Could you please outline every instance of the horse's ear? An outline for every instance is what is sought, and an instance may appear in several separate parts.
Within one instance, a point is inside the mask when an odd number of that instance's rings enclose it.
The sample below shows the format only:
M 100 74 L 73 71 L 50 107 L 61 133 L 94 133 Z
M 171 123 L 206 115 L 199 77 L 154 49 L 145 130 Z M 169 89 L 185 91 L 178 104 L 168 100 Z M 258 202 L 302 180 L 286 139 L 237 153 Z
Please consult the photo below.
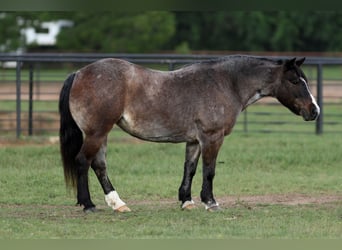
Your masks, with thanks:
M 294 65 L 296 61 L 296 57 L 294 57 L 294 58 L 286 61 L 287 65 L 289 65 L 293 66 Z
M 292 59 L 286 60 L 285 63 L 284 67 L 285 71 L 293 69 L 296 62 L 296 57 L 295 57 Z
M 306 58 L 304 57 L 296 61 L 296 65 L 299 67 L 303 64 Z

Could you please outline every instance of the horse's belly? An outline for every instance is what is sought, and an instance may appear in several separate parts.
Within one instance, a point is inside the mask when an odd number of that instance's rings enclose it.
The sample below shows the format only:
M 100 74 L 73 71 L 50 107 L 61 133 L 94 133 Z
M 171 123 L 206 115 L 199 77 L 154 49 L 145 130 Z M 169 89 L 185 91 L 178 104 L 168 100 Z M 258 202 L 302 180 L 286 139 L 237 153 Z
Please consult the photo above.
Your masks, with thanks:
M 163 120 L 156 117 L 152 117 L 149 119 L 140 119 L 126 113 L 122 117 L 117 124 L 119 127 L 131 135 L 141 139 L 149 141 L 162 142 L 184 142 L 190 140 L 191 136 L 186 129 L 182 128 L 182 126 L 176 126 L 173 124 L 169 124 Z

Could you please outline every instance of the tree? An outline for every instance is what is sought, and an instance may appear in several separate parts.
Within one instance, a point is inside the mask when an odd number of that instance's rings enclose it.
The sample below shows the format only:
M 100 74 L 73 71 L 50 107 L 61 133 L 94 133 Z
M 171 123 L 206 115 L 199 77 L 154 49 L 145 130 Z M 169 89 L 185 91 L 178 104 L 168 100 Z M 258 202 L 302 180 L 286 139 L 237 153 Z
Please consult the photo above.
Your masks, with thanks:
M 294 40 L 296 45 L 303 50 L 310 51 L 342 51 L 342 33 L 341 35 L 342 17 L 341 12 L 307 12 L 306 15 L 297 15 L 294 19 L 298 28 L 298 39 Z
M 309 12 L 295 11 L 220 11 L 216 12 L 175 12 L 176 20 L 176 33 L 169 45 L 174 47 L 180 44 L 187 44 L 190 49 L 197 50 L 203 50 L 256 51 L 341 51 L 342 47 L 342 34 L 340 31 L 342 24 L 342 12 L 325 12 L 313 11 Z
M 342 24 L 342 13 L 338 11 L 323 12 L 315 11 L 227 11 L 185 12 L 147 11 L 147 12 L 32 12 L 0 12 L 0 52 L 15 50 L 20 47 L 26 47 L 19 31 L 23 28 L 30 26 L 38 27 L 42 21 L 48 21 L 66 19 L 74 22 L 74 27 L 63 29 L 58 38 L 57 49 L 73 52 L 109 52 L 144 53 L 175 50 L 185 52 L 193 50 L 212 50 L 217 51 L 221 50 L 236 51 L 342 51 L 342 35 L 340 31 Z
M 74 22 L 74 27 L 62 31 L 58 37 L 58 47 L 64 50 L 90 52 L 109 52 L 114 53 L 123 52 L 130 53 L 153 52 L 160 50 L 163 46 L 175 33 L 174 14 L 167 12 L 159 12 L 151 11 L 142 13 L 119 13 L 115 12 L 95 13 L 76 13 L 75 16 L 71 17 Z
M 3 12 L 4 13 L 0 13 L 0 52 L 5 52 L 13 50 L 15 50 L 20 47 L 21 42 L 20 35 L 20 31 L 18 23 L 17 16 L 15 15 Z

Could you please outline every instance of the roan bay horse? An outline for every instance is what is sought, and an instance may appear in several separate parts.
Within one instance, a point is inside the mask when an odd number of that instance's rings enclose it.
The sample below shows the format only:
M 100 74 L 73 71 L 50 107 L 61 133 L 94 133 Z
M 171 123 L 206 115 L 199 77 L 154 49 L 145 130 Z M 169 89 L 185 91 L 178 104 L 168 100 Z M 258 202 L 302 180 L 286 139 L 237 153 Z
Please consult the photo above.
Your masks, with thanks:
M 270 96 L 275 98 L 295 114 L 300 115 L 307 121 L 317 119 L 320 109 L 308 88 L 307 79 L 300 67 L 305 59 L 278 60 L 248 56 L 229 56 L 218 59 L 191 64 L 170 72 L 166 72 L 148 69 L 123 60 L 115 59 L 103 59 L 88 65 L 73 73 L 66 79 L 60 94 L 59 108 L 60 114 L 60 134 L 61 154 L 64 168 L 65 182 L 77 189 L 77 203 L 84 207 L 84 211 L 95 211 L 95 206 L 91 200 L 88 185 L 88 171 L 91 165 L 102 187 L 107 204 L 117 212 L 131 211 L 120 198 L 107 176 L 106 150 L 107 136 L 114 124 L 133 136 L 144 140 L 156 142 L 186 143 L 186 159 L 184 165 L 184 174 L 178 193 L 182 209 L 192 209 L 194 205 L 191 194 L 192 179 L 195 174 L 200 155 L 202 155 L 203 172 L 203 181 L 200 197 L 207 210 L 212 211 L 221 209 L 213 196 L 213 181 L 217 156 L 225 135 L 230 134 L 238 116 L 246 107 L 263 97 Z

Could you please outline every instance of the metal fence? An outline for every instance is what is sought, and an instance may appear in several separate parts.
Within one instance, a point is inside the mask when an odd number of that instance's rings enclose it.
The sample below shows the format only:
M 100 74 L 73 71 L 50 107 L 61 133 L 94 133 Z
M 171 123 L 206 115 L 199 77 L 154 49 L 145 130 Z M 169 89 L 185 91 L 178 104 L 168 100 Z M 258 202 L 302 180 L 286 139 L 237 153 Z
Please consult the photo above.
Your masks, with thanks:
M 223 56 L 224 55 L 186 55 L 164 54 L 81 54 L 73 53 L 69 54 L 59 53 L 31 53 L 19 55 L 4 53 L 0 55 L 0 102 L 9 102 L 8 107 L 0 107 L 0 114 L 3 114 L 0 118 L 0 131 L 8 133 L 15 132 L 17 139 L 22 135 L 23 131 L 29 135 L 33 135 L 35 131 L 39 131 L 39 122 L 48 120 L 52 124 L 58 121 L 57 101 L 60 88 L 68 73 L 84 65 L 102 58 L 106 58 L 111 57 L 124 59 L 138 64 L 142 64 L 167 70 L 172 70 L 182 65 Z M 338 94 L 334 96 L 334 101 L 330 102 L 328 97 L 323 95 L 324 88 L 336 88 L 336 93 L 342 85 L 342 79 L 335 79 L 330 83 L 323 83 L 323 71 L 323 66 L 342 66 L 342 59 L 333 57 L 306 57 L 305 66 L 310 66 L 309 79 L 313 84 L 314 89 L 318 104 L 321 108 L 321 114 L 315 124 L 314 133 L 319 134 L 323 134 L 323 126 L 328 125 L 333 125 L 335 129 L 330 129 L 329 132 L 342 132 L 339 128 L 342 117 L 337 111 L 330 115 L 329 124 L 324 121 L 328 114 L 324 113 L 326 105 L 334 105 L 334 108 L 341 104 L 342 97 Z M 250 131 L 251 124 L 266 124 L 270 121 L 258 121 L 251 119 L 252 116 L 273 115 L 272 111 L 268 112 L 250 112 L 248 109 L 241 117 L 239 121 L 241 130 L 245 132 Z M 51 132 L 57 132 L 59 127 L 51 127 L 44 130 Z M 283 121 L 272 121 L 276 125 L 289 123 L 286 119 Z M 34 107 L 38 105 L 40 101 L 41 103 L 38 111 L 34 111 Z M 53 108 L 48 108 L 48 101 L 52 101 Z M 290 58 L 285 56 L 277 57 L 272 58 L 281 59 Z M 56 68 L 63 69 L 57 73 L 52 69 Z M 259 132 L 271 132 L 273 131 L 260 129 Z M 276 105 L 273 101 L 264 105 Z M 1 126 L 1 124 L 6 123 L 10 124 L 7 127 Z M 25 110 L 22 109 L 25 103 Z M 26 125 L 22 125 L 24 121 Z M 49 96 L 52 98 L 45 98 Z

